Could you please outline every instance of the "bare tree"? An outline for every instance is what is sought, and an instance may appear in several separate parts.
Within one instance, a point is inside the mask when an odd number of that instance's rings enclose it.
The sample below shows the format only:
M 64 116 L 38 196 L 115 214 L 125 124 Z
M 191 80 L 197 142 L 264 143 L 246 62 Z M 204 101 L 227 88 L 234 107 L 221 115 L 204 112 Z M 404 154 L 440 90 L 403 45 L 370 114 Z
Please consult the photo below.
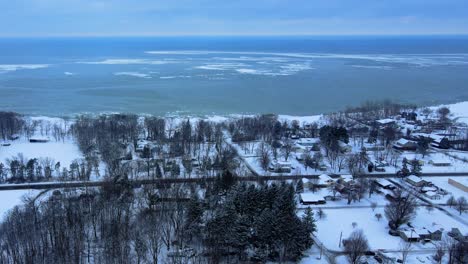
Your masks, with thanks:
M 455 197 L 453 195 L 449 197 L 446 203 L 451 209 L 452 206 L 456 206 L 457 202 Z
M 285 161 L 287 161 L 290 155 L 293 150 L 294 142 L 290 139 L 288 138 L 284 140 L 283 145 L 281 150 L 282 150 L 283 155 L 285 159 Z
M 468 204 L 466 198 L 464 196 L 457 198 L 456 205 L 457 211 L 458 211 L 460 215 L 467 210 Z
M 257 151 L 258 161 L 263 170 L 266 172 L 268 171 L 268 168 L 271 161 L 269 148 L 267 146 L 265 142 L 261 142 L 257 149 Z
M 404 242 L 400 242 L 400 251 L 402 255 L 402 259 L 401 257 L 402 262 L 400 263 L 407 263 L 407 257 L 411 250 L 412 246 L 413 245 L 409 242 L 405 241 Z
M 412 194 L 403 192 L 399 189 L 394 192 L 393 199 L 385 207 L 385 215 L 389 221 L 389 225 L 392 229 L 396 229 L 401 225 L 408 222 L 415 216 L 416 208 L 416 202 L 415 198 Z
M 361 229 L 360 229 L 353 231 L 349 237 L 343 242 L 346 254 L 350 263 L 352 264 L 356 264 L 360 262 L 360 260 L 365 254 L 369 249 L 369 246 L 368 241 L 366 237 Z
M 445 240 L 435 244 L 436 251 L 432 257 L 436 262 L 438 264 L 442 264 L 442 261 L 445 254 L 446 248 Z

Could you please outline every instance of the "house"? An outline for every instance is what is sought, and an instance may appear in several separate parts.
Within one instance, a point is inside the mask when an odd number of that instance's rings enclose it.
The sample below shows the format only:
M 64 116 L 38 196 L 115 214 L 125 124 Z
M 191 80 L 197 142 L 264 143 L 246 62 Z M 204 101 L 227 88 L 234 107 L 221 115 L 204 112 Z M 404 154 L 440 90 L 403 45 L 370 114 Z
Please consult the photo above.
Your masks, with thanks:
M 325 204 L 326 202 L 323 196 L 313 193 L 301 193 L 300 196 L 300 203 L 304 205 L 310 205 Z
M 447 160 L 430 160 L 429 163 L 430 164 L 434 166 L 441 167 L 446 167 L 451 166 L 451 162 Z
M 393 148 L 394 148 L 398 150 L 415 151 L 417 148 L 417 143 L 414 141 L 409 140 L 402 138 L 398 140 L 393 144 Z
M 319 177 L 319 184 L 328 186 L 334 183 L 335 182 L 329 175 L 325 174 L 321 174 Z
M 468 193 L 468 179 L 465 178 L 463 181 L 463 179 L 461 180 L 457 179 L 457 180 L 450 178 L 449 177 L 448 182 L 449 184 L 463 191 Z
M 31 137 L 29 140 L 30 143 L 46 143 L 50 141 L 50 139 L 45 137 Z
M 300 138 L 300 136 L 295 134 L 291 134 L 290 137 L 291 139 L 296 140 Z
M 399 233 L 399 234 L 402 239 L 407 242 L 419 242 L 420 238 L 421 240 L 420 236 L 416 231 L 412 230 L 401 230 L 397 232 Z
M 353 151 L 352 150 L 352 146 L 349 145 L 342 141 L 338 141 L 338 142 L 341 152 L 345 153 Z
M 430 145 L 436 148 L 445 149 L 449 149 L 451 146 L 451 144 L 448 138 L 444 137 L 440 137 L 432 140 L 434 141 Z
M 384 189 L 389 190 L 393 190 L 397 187 L 392 184 L 394 183 L 392 183 L 386 179 L 376 179 L 375 181 L 376 185 Z
M 454 238 L 456 240 L 461 242 L 464 241 L 468 241 L 468 234 L 463 235 L 459 229 L 457 228 L 452 228 L 448 233 L 449 236 Z
M 291 163 L 284 161 L 273 160 L 270 164 L 269 166 L 269 170 L 274 172 L 281 173 L 290 173 L 292 169 Z
M 145 140 L 141 139 L 139 141 L 138 139 L 137 145 L 135 149 L 136 152 L 143 152 L 143 151 L 145 147 L 149 147 L 149 142 Z
M 411 175 L 406 178 L 405 177 L 405 181 L 412 185 L 412 186 L 417 187 L 422 187 L 429 183 L 428 182 L 424 180 L 420 177 L 413 175 Z
M 11 140 L 17 140 L 21 137 L 17 134 L 12 134 L 14 135 L 10 135 L 8 139 Z
M 317 149 L 319 148 L 320 140 L 319 138 L 301 138 L 296 141 L 296 143 L 297 147 L 303 149 L 311 150 L 312 149 Z
M 343 174 L 345 175 L 341 175 L 339 180 L 341 180 L 339 181 L 345 184 L 352 184 L 354 183 L 353 176 L 349 174 Z
M 376 120 L 376 125 L 380 127 L 390 126 L 395 125 L 396 121 L 394 119 L 386 118 L 387 119 L 382 119 Z

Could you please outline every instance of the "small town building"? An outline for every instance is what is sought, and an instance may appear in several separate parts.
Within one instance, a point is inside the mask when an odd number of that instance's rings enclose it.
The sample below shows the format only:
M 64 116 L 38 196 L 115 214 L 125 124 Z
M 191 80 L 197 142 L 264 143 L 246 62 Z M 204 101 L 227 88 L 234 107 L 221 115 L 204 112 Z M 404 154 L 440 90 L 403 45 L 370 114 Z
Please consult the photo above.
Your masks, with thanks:
M 415 187 L 422 187 L 429 183 L 428 182 L 424 180 L 420 177 L 413 175 L 411 175 L 406 178 L 405 177 L 405 181 L 414 186 Z
M 376 179 L 375 181 L 376 185 L 384 189 L 388 190 L 392 190 L 396 189 L 396 186 L 392 185 L 394 184 L 392 183 L 386 179 Z
M 50 139 L 46 137 L 31 137 L 29 140 L 30 143 L 46 143 L 50 141 Z
M 430 160 L 429 163 L 430 164 L 434 166 L 441 167 L 446 167 L 451 166 L 451 162 L 448 160 L 443 159 L 439 159 L 437 160 Z
M 304 205 L 310 205 L 325 204 L 326 202 L 323 196 L 319 195 L 315 193 L 301 193 L 300 196 L 300 203 Z
M 413 151 L 415 151 L 417 148 L 417 143 L 414 141 L 409 140 L 402 138 L 398 140 L 393 144 L 393 148 L 400 150 Z
M 399 233 L 400 236 L 404 241 L 409 242 L 417 242 L 421 239 L 419 234 L 416 231 L 412 230 L 400 230 Z
M 292 169 L 292 166 L 290 162 L 274 160 L 270 163 L 269 168 L 269 170 L 274 172 L 281 173 L 290 173 Z
M 393 119 L 387 118 L 383 119 L 376 120 L 376 124 L 381 127 L 389 126 L 397 124 L 395 123 L 397 122 Z

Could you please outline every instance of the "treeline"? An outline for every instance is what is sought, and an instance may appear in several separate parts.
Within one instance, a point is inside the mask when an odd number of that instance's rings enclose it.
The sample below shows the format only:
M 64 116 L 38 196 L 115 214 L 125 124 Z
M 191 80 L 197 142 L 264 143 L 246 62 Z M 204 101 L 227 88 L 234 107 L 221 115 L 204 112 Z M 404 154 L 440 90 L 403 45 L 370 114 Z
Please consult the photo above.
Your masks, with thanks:
M 5 182 L 12 183 L 37 182 L 54 180 L 69 181 L 73 181 L 78 180 L 82 181 L 89 180 L 93 172 L 99 175 L 99 158 L 96 156 L 89 156 L 85 159 L 75 159 L 68 167 L 62 166 L 60 162 L 56 162 L 52 159 L 47 157 L 43 158 L 25 158 L 23 154 L 19 153 L 19 154 L 7 159 L 6 160 L 6 166 L 0 161 L 0 184 Z
M 403 104 L 394 102 L 390 100 L 384 100 L 380 101 L 364 101 L 361 105 L 354 107 L 347 107 L 343 113 L 348 114 L 359 115 L 360 119 L 367 120 L 373 120 L 387 117 L 389 116 L 393 116 L 405 111 L 414 112 L 417 108 L 417 106 L 412 104 Z
M 0 134 L 2 139 L 4 140 L 8 139 L 13 135 L 19 133 L 22 129 L 24 125 L 24 121 L 22 118 L 22 116 L 16 113 L 12 112 L 4 112 L 0 111 Z
M 251 141 L 256 140 L 262 140 L 270 143 L 281 138 L 299 134 L 300 133 L 306 133 L 308 134 L 303 136 L 316 137 L 318 132 L 318 128 L 317 124 L 308 124 L 307 128 L 303 126 L 296 120 L 289 122 L 285 121 L 281 122 L 276 115 L 268 114 L 264 115 L 238 118 L 228 123 L 228 131 L 231 133 L 233 142 Z
M 206 195 L 204 199 L 199 196 L 202 190 L 195 185 L 168 185 L 158 189 L 148 186 L 141 189 L 134 189 L 126 181 L 112 182 L 98 189 L 69 190 L 64 192 L 56 191 L 48 198 L 29 199 L 23 206 L 16 207 L 8 213 L 0 227 L 0 263 L 217 263 L 224 262 L 239 263 L 251 260 L 263 262 L 268 261 L 297 261 L 312 244 L 311 233 L 315 231 L 315 221 L 311 210 L 307 210 L 301 219 L 296 214 L 296 206 L 294 198 L 294 189 L 289 183 L 257 186 L 234 183 L 229 173 L 219 176 L 219 180 L 206 186 Z
M 61 123 L 54 123 L 47 120 L 38 120 L 34 119 L 26 118 L 24 116 L 14 112 L 6 112 L 0 111 L 0 139 L 5 140 L 16 140 L 20 135 L 24 135 L 28 139 L 32 137 L 36 132 L 39 132 L 41 136 L 51 136 L 57 141 L 63 141 L 68 134 L 68 119 L 64 118 Z

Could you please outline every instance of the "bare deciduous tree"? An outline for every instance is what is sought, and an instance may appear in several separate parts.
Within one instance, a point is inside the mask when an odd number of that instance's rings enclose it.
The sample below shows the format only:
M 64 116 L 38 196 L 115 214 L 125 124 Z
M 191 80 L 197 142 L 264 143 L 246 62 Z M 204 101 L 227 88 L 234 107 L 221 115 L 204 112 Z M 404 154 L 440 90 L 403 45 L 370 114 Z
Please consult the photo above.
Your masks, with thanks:
M 350 236 L 343 242 L 346 254 L 350 263 L 355 264 L 359 263 L 361 258 L 362 258 L 369 249 L 369 246 L 368 241 L 366 237 L 361 229 L 352 232 Z

